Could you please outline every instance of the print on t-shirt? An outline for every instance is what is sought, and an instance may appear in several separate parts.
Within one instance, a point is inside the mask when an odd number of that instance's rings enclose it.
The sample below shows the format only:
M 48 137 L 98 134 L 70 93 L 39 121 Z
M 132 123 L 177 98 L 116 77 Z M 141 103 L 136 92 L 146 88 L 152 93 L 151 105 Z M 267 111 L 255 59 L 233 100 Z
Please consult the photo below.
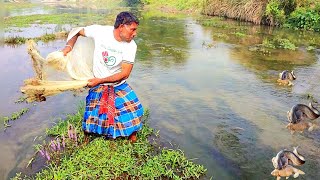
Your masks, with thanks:
M 103 51 L 102 53 L 102 57 L 104 61 L 107 66 L 113 66 L 116 62 L 116 58 L 113 56 L 108 56 L 108 52 L 107 51 Z

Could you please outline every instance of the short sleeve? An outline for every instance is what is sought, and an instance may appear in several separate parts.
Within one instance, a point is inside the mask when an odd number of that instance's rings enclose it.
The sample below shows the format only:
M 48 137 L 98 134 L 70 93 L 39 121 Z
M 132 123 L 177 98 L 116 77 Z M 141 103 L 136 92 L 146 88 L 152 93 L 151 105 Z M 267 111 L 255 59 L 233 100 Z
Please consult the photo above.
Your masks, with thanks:
M 84 32 L 86 37 L 91 37 L 95 39 L 100 33 L 98 33 L 102 30 L 100 29 L 103 29 L 103 26 L 99 25 L 92 25 L 88 26 L 84 28 Z
M 123 62 L 124 62 L 128 63 L 133 64 L 135 59 L 137 47 L 136 43 L 132 40 L 128 45 L 129 46 L 126 46 L 123 52 Z

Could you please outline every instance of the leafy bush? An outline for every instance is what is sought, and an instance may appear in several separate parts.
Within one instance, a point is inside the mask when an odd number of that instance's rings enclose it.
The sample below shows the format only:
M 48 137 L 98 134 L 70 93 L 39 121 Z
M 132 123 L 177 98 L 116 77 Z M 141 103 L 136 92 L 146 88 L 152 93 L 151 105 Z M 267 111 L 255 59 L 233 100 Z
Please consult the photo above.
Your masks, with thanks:
M 281 3 L 277 0 L 272 0 L 267 4 L 265 13 L 266 17 L 267 20 L 270 25 L 274 25 L 278 26 L 283 24 L 285 21 L 286 15 L 285 17 L 285 12 L 282 8 L 281 10 Z
M 320 14 L 316 9 L 298 8 L 292 13 L 291 13 L 289 18 L 287 22 L 289 25 L 289 27 L 294 27 L 308 30 L 312 30 L 319 31 L 320 29 Z

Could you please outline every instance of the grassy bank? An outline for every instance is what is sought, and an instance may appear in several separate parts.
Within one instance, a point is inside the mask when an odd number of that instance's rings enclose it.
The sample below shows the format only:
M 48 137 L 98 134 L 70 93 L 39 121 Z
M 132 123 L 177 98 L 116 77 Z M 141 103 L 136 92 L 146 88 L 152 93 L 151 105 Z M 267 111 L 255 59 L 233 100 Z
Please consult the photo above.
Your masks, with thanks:
M 132 145 L 127 139 L 106 140 L 104 137 L 98 137 L 92 136 L 89 144 L 83 146 L 83 134 L 81 133 L 81 121 L 84 108 L 81 106 L 77 113 L 67 116 L 66 120 L 62 120 L 53 127 L 47 130 L 47 134 L 54 139 L 46 143 L 36 146 L 38 152 L 35 158 L 43 158 L 47 159 L 47 167 L 33 176 L 25 176 L 19 173 L 13 179 L 105 179 L 155 179 L 159 178 L 170 179 L 197 179 L 206 172 L 205 168 L 187 159 L 183 151 L 160 147 L 157 141 L 157 137 L 153 129 L 149 127 L 146 121 L 149 113 L 145 112 L 144 127 L 138 134 L 138 141 Z M 70 139 L 70 127 L 72 127 L 72 136 Z
M 267 0 L 269 1 L 261 0 L 256 1 L 250 0 L 236 0 L 232 1 L 222 0 L 206 0 L 202 12 L 207 15 L 213 15 L 222 16 L 235 19 L 252 22 L 258 24 L 264 24 L 274 26 L 282 26 L 291 28 L 311 30 L 320 31 L 320 1 L 318 0 L 313 1 L 309 0 L 292 0 L 288 1 L 280 0 Z
M 256 24 L 263 24 L 273 26 L 280 26 L 298 29 L 320 31 L 320 0 L 291 0 L 287 1 L 281 0 L 231 0 L 233 1 L 225 0 L 181 0 L 177 1 L 169 0 L 141 0 L 141 2 L 153 7 L 160 8 L 164 6 L 180 10 L 188 10 L 200 12 L 205 15 L 225 17 L 243 21 L 252 22 Z
M 259 1 L 251 0 L 237 0 L 233 1 L 225 0 L 206 0 L 203 7 L 202 13 L 207 15 L 218 16 L 226 17 L 240 20 L 253 22 L 257 24 L 261 24 L 264 13 L 266 4 L 266 0 L 257 0 Z
M 148 5 L 155 8 L 160 8 L 164 7 L 171 8 L 174 12 L 174 9 L 179 10 L 199 11 L 199 13 L 202 8 L 203 4 L 203 0 L 139 0 L 146 5 Z

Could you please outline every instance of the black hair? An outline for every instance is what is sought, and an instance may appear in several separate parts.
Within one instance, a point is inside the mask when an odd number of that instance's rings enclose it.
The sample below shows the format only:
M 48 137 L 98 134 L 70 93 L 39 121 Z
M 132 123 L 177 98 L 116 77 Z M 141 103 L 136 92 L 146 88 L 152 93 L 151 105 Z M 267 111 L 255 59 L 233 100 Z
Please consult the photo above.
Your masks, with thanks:
M 122 24 L 130 25 L 131 24 L 134 22 L 137 24 L 139 24 L 139 22 L 138 18 L 131 13 L 129 12 L 122 12 L 117 15 L 116 20 L 114 26 L 115 29 L 119 27 Z

